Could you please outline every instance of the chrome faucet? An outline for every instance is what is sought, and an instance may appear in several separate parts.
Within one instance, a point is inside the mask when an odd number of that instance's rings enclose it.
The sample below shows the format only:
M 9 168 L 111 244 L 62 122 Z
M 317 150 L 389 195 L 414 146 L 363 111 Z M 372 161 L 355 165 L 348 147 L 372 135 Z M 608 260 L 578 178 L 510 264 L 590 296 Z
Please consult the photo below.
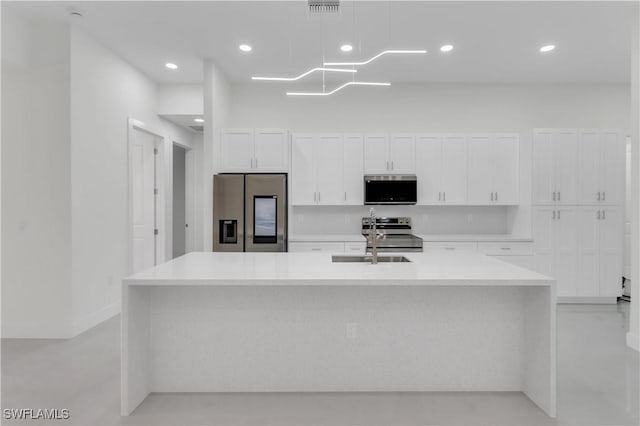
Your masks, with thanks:
M 377 232 L 376 216 L 374 208 L 370 208 L 370 218 L 369 229 L 368 240 L 371 245 L 371 252 L 372 256 L 371 259 L 372 264 L 377 264 L 377 239 L 384 238 L 384 234 L 378 231 Z

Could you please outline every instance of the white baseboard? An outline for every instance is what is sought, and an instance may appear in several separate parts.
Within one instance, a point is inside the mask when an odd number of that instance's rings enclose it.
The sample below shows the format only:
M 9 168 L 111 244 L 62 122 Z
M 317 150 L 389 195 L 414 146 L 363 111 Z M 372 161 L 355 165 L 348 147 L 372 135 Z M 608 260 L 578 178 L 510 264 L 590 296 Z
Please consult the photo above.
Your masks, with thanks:
M 29 339 L 67 339 L 72 337 L 70 328 L 68 324 L 57 324 L 52 322 L 40 323 L 29 322 L 27 323 L 8 323 L 4 321 L 2 323 L 2 338 Z
M 121 309 L 121 301 L 119 300 L 115 302 L 87 315 L 73 323 L 71 337 L 74 337 L 101 323 L 102 322 L 107 320 L 120 313 Z
M 633 334 L 629 331 L 626 335 L 626 340 L 627 346 L 640 352 L 640 342 L 639 337 L 637 334 Z
M 617 304 L 617 297 L 557 297 L 557 303 L 560 304 Z

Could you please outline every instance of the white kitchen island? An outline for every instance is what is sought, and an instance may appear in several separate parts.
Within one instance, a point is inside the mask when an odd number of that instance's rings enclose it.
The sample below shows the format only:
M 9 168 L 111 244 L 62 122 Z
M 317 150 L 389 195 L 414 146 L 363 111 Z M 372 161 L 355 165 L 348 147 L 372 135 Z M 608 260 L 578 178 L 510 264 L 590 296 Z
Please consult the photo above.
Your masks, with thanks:
M 332 263 L 331 255 L 308 253 L 191 253 L 123 280 L 122 342 L 122 415 L 128 415 L 152 392 L 344 392 L 373 391 L 522 391 L 552 418 L 556 415 L 556 343 L 555 282 L 550 278 L 475 252 L 431 251 L 406 255 L 412 263 Z

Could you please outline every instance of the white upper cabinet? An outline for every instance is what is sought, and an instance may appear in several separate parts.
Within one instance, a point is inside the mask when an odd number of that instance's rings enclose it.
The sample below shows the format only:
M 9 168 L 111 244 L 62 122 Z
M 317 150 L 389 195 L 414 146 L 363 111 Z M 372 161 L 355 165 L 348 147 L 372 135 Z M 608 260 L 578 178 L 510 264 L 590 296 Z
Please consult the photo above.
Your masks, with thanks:
M 560 129 L 554 130 L 538 129 L 534 131 L 533 150 L 534 204 L 554 204 L 575 205 L 578 199 L 578 134 L 576 129 Z
M 366 134 L 364 141 L 364 170 L 366 174 L 416 174 L 415 151 L 415 137 L 411 134 L 393 134 L 390 136 L 386 134 Z
M 249 129 L 228 129 L 221 132 L 220 155 L 220 169 L 224 172 L 243 172 L 251 169 L 253 165 L 253 130 Z
M 364 170 L 366 174 L 386 174 L 390 173 L 389 153 L 389 139 L 387 134 L 367 134 L 364 138 Z
M 623 200 L 625 157 L 624 139 L 618 130 L 609 130 L 603 131 L 595 129 L 580 130 L 580 157 L 579 180 L 580 185 L 579 200 L 580 204 L 596 204 L 617 205 L 621 204 Z
M 360 134 L 343 134 L 344 160 L 344 203 L 350 205 L 364 205 L 364 145 L 363 136 Z
M 220 152 L 220 172 L 288 172 L 288 131 L 278 129 L 272 130 L 264 129 L 226 129 L 221 131 Z
M 466 204 L 467 188 L 467 144 L 465 136 L 457 135 L 422 134 L 415 136 L 415 155 L 418 192 L 418 204 L 429 205 L 447 204 L 462 205 Z
M 389 157 L 391 169 L 391 173 L 398 174 L 416 174 L 415 151 L 415 138 L 413 134 L 391 134 L 389 141 Z
M 339 134 L 323 134 L 317 136 L 314 142 L 314 149 L 313 153 L 316 179 L 317 203 L 331 205 L 340 204 L 344 204 L 343 177 L 344 160 L 342 136 Z
M 293 205 L 342 205 L 346 204 L 363 205 L 363 139 L 361 135 L 323 134 L 294 134 L 292 138 L 292 161 L 291 168 L 292 192 L 291 197 Z
M 496 134 L 494 135 L 471 135 L 468 140 L 468 204 L 485 205 L 489 204 L 500 205 L 518 204 L 519 198 L 519 139 L 517 134 Z

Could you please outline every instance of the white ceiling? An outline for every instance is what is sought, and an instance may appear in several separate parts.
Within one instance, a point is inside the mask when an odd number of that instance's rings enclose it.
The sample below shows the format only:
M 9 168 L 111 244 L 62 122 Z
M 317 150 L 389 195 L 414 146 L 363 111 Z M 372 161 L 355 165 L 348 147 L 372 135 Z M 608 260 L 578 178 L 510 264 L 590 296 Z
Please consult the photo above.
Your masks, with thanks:
M 486 2 L 372 1 L 341 2 L 340 14 L 309 15 L 306 0 L 280 2 L 264 1 L 208 2 L 204 1 L 76 2 L 1 2 L 3 6 L 38 20 L 70 20 L 160 83 L 201 83 L 203 74 L 202 61 L 206 58 L 214 59 L 233 82 L 256 84 L 283 84 L 271 82 L 251 82 L 251 75 L 277 75 L 292 76 L 322 64 L 322 60 L 367 59 L 385 49 L 428 49 L 427 55 L 387 56 L 358 69 L 357 80 L 432 83 L 450 82 L 463 83 L 628 83 L 630 66 L 631 10 L 635 2 Z M 320 73 L 301 82 L 284 84 L 288 90 L 320 86 Z M 554 42 L 558 47 L 554 52 L 544 55 L 537 52 L 540 45 Z M 447 55 L 439 52 L 438 47 L 445 43 L 455 44 L 455 50 Z M 85 17 L 73 19 L 66 13 L 70 6 L 82 11 Z M 351 42 L 355 48 L 350 54 L 340 53 L 339 46 L 344 42 Z M 250 54 L 240 52 L 237 47 L 243 41 L 254 47 Z M 173 72 L 163 67 L 166 61 L 176 62 L 181 68 Z M 341 73 L 327 77 L 334 82 L 352 77 Z

